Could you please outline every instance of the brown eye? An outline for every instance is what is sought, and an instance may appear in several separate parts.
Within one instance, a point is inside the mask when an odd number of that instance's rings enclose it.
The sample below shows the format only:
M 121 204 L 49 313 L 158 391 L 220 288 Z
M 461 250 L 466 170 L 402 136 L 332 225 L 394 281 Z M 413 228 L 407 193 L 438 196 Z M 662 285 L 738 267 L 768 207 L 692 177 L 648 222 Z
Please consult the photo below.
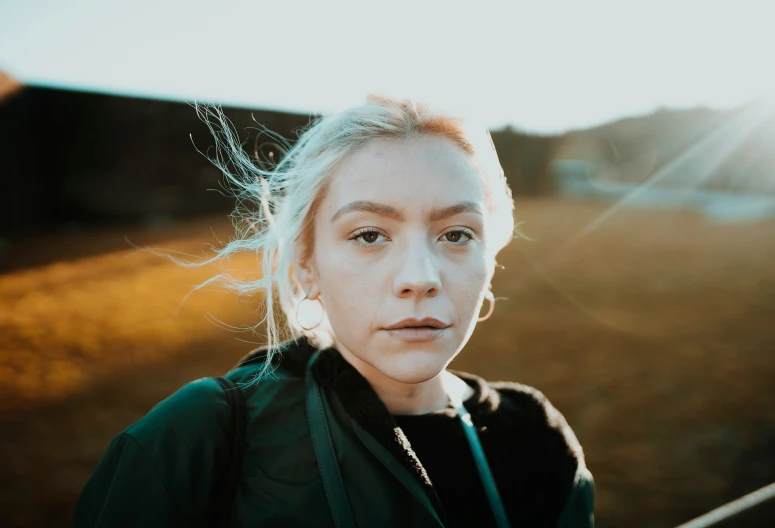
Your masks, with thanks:
M 375 247 L 379 245 L 379 237 L 384 236 L 382 233 L 373 229 L 364 229 L 351 238 L 350 239 L 360 246 L 365 247 Z
M 370 231 L 365 233 L 361 235 L 364 241 L 370 243 L 376 242 L 377 238 L 380 234 L 374 231 Z
M 464 230 L 453 230 L 445 233 L 446 240 L 454 244 L 461 245 L 465 245 L 476 237 Z M 466 237 L 465 239 L 461 239 L 461 237 Z

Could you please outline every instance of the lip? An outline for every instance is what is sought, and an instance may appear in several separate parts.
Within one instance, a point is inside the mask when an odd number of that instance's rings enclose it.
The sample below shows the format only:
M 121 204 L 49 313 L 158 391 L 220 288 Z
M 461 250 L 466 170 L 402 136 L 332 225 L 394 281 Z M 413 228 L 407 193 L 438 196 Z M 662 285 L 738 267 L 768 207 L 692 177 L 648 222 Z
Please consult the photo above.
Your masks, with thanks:
M 415 318 L 406 318 L 390 326 L 385 328 L 385 330 L 397 330 L 415 327 L 432 327 L 432 329 L 443 329 L 449 327 L 450 325 L 444 323 L 432 317 L 426 317 L 421 319 Z
M 415 327 L 404 327 L 406 328 L 385 329 L 391 336 L 407 342 L 425 342 L 432 341 L 439 338 L 446 332 L 447 328 Z

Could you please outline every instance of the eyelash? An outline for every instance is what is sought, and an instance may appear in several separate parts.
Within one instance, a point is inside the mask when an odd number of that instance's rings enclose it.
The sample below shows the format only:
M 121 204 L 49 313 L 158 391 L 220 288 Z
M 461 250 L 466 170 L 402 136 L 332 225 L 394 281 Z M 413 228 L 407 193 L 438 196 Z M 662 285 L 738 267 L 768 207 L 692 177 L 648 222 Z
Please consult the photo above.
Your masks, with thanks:
M 373 233 L 378 235 L 382 235 L 382 233 L 372 228 L 365 228 L 355 233 L 356 234 L 348 240 L 354 241 L 362 247 L 375 247 L 377 243 L 364 243 L 358 240 L 361 237 L 366 234 Z M 467 241 L 463 243 L 449 242 L 455 245 L 462 246 L 468 245 L 471 241 L 478 240 L 475 234 L 471 231 L 467 229 L 457 229 L 446 232 L 441 236 L 445 236 L 451 233 L 460 233 L 465 236 L 469 237 Z

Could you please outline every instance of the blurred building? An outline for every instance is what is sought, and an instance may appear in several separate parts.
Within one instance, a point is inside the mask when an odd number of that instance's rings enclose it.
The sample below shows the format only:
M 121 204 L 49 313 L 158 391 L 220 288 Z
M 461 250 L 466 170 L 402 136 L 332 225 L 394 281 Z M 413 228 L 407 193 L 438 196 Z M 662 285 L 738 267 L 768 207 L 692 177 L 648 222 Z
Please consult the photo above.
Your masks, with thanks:
M 33 87 L 15 88 L 0 101 L 0 181 L 0 236 L 20 235 L 59 226 L 75 228 L 85 225 L 160 222 L 232 209 L 235 200 L 223 194 L 223 176 L 202 153 L 212 155 L 213 137 L 192 106 L 185 103 Z M 267 136 L 259 137 L 255 129 L 257 122 L 287 137 L 309 122 L 309 116 L 258 110 L 223 109 L 248 147 L 254 146 L 250 141 L 268 141 Z

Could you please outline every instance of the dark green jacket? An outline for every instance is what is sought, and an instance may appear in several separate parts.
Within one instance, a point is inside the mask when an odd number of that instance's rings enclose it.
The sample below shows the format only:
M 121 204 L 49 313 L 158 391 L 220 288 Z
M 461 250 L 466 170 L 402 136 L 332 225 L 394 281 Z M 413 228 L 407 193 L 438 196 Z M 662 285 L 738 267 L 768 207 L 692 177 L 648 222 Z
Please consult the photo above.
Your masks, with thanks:
M 213 378 L 204 378 L 183 386 L 113 440 L 82 491 L 74 517 L 75 528 L 132 526 L 145 527 L 207 526 L 225 463 L 228 459 L 230 407 L 221 387 Z M 315 349 L 304 340 L 286 342 L 273 377 L 243 388 L 247 405 L 247 422 L 241 479 L 232 510 L 230 527 L 289 526 L 333 526 L 310 435 L 305 408 L 305 364 Z M 445 526 L 445 513 L 423 469 L 394 420 L 363 377 L 333 349 L 323 350 L 311 371 L 317 384 L 325 391 L 324 405 L 347 494 L 358 526 Z M 491 424 L 498 440 L 514 446 L 514 467 L 503 468 L 513 475 L 519 492 L 509 496 L 501 492 L 512 526 L 585 528 L 593 526 L 594 485 L 577 442 L 562 416 L 536 390 L 517 384 L 490 384 L 475 376 L 456 373 L 474 388 L 482 406 L 510 406 L 508 429 Z M 242 384 L 250 381 L 261 363 L 264 349 L 258 349 L 226 376 Z

